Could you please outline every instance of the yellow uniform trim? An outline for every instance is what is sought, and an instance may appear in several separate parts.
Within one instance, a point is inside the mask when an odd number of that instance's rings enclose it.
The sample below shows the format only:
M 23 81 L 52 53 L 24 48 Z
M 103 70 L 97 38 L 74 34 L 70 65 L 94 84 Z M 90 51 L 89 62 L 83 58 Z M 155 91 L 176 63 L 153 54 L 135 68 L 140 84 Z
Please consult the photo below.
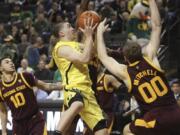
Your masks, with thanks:
M 152 61 L 153 60 L 151 60 L 147 57 L 143 57 L 146 61 L 147 62 L 154 68 L 160 72 L 164 73 L 164 71 L 155 65 Z
M 140 119 L 136 119 L 135 124 L 135 126 L 138 126 L 148 128 L 154 128 L 156 123 L 156 120 L 151 121 L 147 122 L 144 120 Z
M 32 89 L 34 88 L 30 86 L 30 85 L 25 79 L 22 73 L 20 73 L 20 75 L 24 83 L 31 89 Z
M 108 133 L 110 134 L 111 133 L 114 122 L 114 117 L 113 117 L 110 125 L 108 129 Z
M 136 61 L 136 62 L 129 64 L 129 66 L 133 66 L 137 65 L 140 61 Z
M 108 82 L 106 77 L 107 77 L 109 76 L 105 74 L 104 77 L 104 87 L 105 91 L 109 93 L 113 92 L 113 87 L 108 87 Z
M 108 92 L 107 80 L 105 76 L 106 76 L 104 73 L 104 77 L 103 81 L 104 81 L 103 85 L 106 92 Z
M 125 71 L 127 79 L 127 84 L 128 92 L 130 93 L 132 90 L 132 85 L 130 76 L 127 70 Z
M 2 84 L 6 87 L 10 87 L 14 85 L 16 83 L 18 75 L 17 74 L 16 72 L 15 77 L 15 78 L 13 82 L 9 84 L 6 84 L 2 78 Z
M 44 126 L 44 130 L 43 135 L 47 135 L 47 131 L 46 124 Z
M 0 96 L 2 99 L 3 100 L 4 100 L 1 89 L 0 90 Z

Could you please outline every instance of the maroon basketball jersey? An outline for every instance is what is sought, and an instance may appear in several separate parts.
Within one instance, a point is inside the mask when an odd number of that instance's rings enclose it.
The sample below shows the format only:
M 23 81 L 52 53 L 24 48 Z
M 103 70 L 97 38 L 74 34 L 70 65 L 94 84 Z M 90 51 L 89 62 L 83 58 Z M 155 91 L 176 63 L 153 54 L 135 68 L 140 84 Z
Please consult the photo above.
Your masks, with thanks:
M 164 73 L 151 62 L 148 58 L 145 57 L 141 60 L 129 65 L 127 69 L 128 71 L 131 83 L 131 90 L 129 90 L 136 99 L 140 107 L 143 112 L 146 112 L 154 108 L 164 106 L 175 104 L 176 104 L 176 99 L 175 101 L 174 95 L 170 88 L 167 80 Z
M 105 74 L 101 74 L 103 75 L 99 77 L 96 85 L 97 89 L 96 87 L 96 97 L 99 104 L 103 111 L 107 113 L 110 112 L 112 112 L 114 108 L 113 109 L 114 101 L 114 96 L 113 92 L 108 92 L 108 89 L 113 89 L 111 88 L 106 88 L 105 79 Z
M 3 81 L 4 80 L 0 81 L 0 101 L 3 102 L 1 101 L 5 102 L 10 109 L 12 113 L 12 116 L 14 120 L 18 120 L 25 119 L 32 116 L 33 115 L 38 112 L 38 107 L 35 95 L 34 94 L 32 87 L 35 85 L 35 77 L 32 75 L 28 73 L 23 73 L 19 74 L 19 73 L 15 76 L 14 80 L 8 83 Z

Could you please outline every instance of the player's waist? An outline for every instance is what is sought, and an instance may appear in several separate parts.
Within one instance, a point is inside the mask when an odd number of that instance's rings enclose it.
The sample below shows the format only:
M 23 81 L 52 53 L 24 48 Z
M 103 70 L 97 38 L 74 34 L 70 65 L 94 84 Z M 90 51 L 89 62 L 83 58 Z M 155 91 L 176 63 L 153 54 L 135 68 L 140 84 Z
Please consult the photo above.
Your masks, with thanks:
M 19 118 L 17 117 L 12 119 L 15 120 L 13 121 L 20 122 L 27 121 L 37 117 L 38 114 L 40 113 L 38 109 L 34 111 L 33 112 L 33 113 L 29 115 Z
M 91 82 L 79 82 L 81 83 L 77 82 L 75 82 L 73 83 L 65 84 L 65 88 L 68 89 L 76 88 L 83 89 L 91 88 L 91 84 L 92 86 Z

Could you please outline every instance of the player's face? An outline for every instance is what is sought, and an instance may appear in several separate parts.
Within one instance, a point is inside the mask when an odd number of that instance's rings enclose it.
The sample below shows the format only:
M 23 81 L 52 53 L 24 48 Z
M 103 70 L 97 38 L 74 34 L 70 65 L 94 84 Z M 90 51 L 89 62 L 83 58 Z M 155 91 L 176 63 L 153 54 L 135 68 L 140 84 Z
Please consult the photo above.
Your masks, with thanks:
M 65 23 L 64 26 L 64 30 L 63 30 L 65 35 L 66 35 L 71 39 L 73 39 L 75 35 L 75 31 L 73 27 L 72 27 L 70 23 Z
M 180 84 L 176 83 L 174 83 L 171 87 L 172 91 L 176 94 L 180 94 Z
M 14 72 L 15 70 L 15 66 L 11 59 L 10 58 L 6 58 L 2 60 L 1 63 L 1 71 L 4 72 Z

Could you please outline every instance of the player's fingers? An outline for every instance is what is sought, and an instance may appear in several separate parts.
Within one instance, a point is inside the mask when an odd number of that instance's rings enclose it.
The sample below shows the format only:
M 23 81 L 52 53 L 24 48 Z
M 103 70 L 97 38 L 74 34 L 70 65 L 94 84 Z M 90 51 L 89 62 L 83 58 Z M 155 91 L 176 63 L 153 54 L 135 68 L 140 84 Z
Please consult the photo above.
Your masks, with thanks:
M 105 18 L 102 23 L 105 24 L 107 19 L 108 18 Z
M 91 17 L 90 24 L 91 29 L 93 26 L 94 21 Z
M 83 30 L 80 26 L 79 29 L 79 30 L 84 33 L 84 28 Z
M 97 28 L 98 23 L 97 23 L 93 26 L 93 30 L 95 30 L 96 26 Z
M 109 25 L 108 23 L 105 27 L 105 30 L 107 30 L 109 26 Z
M 89 27 L 90 25 L 90 17 L 87 18 L 87 22 L 86 26 Z

